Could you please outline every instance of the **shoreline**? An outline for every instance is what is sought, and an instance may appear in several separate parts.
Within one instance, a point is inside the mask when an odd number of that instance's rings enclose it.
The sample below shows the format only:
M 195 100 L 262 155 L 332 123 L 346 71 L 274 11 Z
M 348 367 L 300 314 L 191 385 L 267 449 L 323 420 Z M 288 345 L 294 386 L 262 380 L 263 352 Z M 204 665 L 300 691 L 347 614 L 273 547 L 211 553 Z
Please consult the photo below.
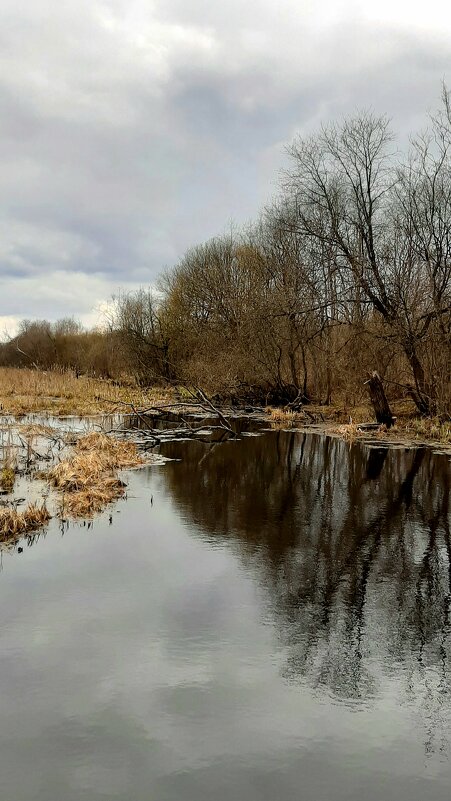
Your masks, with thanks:
M 7 417 L 18 419 L 28 415 L 46 416 L 60 420 L 71 417 L 86 418 L 110 415 L 140 414 L 142 410 L 152 408 L 156 414 L 164 412 L 164 407 L 170 407 L 175 414 L 180 400 L 179 411 L 189 415 L 190 408 L 176 388 L 154 387 L 147 389 L 133 386 L 132 382 L 120 384 L 111 380 L 84 376 L 76 377 L 74 373 L 0 367 L 0 427 Z M 395 445 L 426 445 L 451 451 L 451 422 L 417 416 L 412 401 L 403 399 L 389 401 L 397 423 L 388 431 L 383 427 L 359 432 L 359 424 L 374 424 L 373 411 L 366 400 L 353 404 L 339 401 L 329 406 L 310 404 L 295 412 L 283 407 L 252 407 L 244 402 L 241 407 L 224 404 L 217 411 L 227 417 L 248 417 L 275 426 L 319 431 L 351 440 L 377 441 Z
M 399 449 L 428 448 L 437 453 L 451 455 L 451 442 L 437 439 L 415 436 L 402 429 L 397 429 L 390 432 L 377 430 L 369 431 L 361 430 L 354 434 L 354 427 L 349 424 L 350 433 L 340 429 L 346 429 L 346 424 L 339 426 L 329 421 L 319 423 L 306 423 L 298 422 L 288 426 L 280 423 L 272 425 L 273 430 L 281 430 L 314 434 L 319 434 L 344 441 L 351 445 L 357 443 L 371 447 Z

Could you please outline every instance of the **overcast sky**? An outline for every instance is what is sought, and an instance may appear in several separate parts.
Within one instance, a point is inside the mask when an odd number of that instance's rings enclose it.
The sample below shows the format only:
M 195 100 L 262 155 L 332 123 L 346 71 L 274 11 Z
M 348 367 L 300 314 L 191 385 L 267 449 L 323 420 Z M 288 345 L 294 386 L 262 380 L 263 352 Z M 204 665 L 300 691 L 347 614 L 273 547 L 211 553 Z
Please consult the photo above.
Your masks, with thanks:
M 99 307 L 118 289 L 150 284 L 161 270 L 175 263 L 187 247 L 220 232 L 232 222 L 247 222 L 276 191 L 278 172 L 284 164 L 284 145 L 298 132 L 311 131 L 320 123 L 366 106 L 389 114 L 403 142 L 409 131 L 425 124 L 427 110 L 437 107 L 443 78 L 451 82 L 451 5 L 443 1 L 353 0 L 61 0 L 2 0 L 0 7 L 0 151 L 1 166 L 0 267 L 0 331 L 13 331 L 22 317 L 56 318 L 73 314 L 88 325 L 97 319 Z

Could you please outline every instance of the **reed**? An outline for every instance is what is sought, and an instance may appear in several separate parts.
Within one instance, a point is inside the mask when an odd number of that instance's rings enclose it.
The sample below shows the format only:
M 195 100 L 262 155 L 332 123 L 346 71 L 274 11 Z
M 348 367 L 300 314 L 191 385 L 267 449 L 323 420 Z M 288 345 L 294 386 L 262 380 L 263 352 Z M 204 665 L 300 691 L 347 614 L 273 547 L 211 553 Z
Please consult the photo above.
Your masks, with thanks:
M 338 435 L 341 438 L 349 442 L 353 442 L 357 439 L 369 435 L 358 428 L 358 424 L 354 422 L 350 422 L 329 428 L 330 433 Z
M 276 428 L 286 427 L 290 427 L 299 422 L 305 423 L 305 417 L 301 414 L 281 408 L 274 407 L 270 407 L 266 410 L 269 412 L 271 425 Z
M 16 477 L 16 473 L 14 468 L 8 465 L 4 465 L 1 470 L 0 477 L 0 487 L 4 492 L 11 493 L 14 487 Z
M 9 428 L 1 432 L 0 453 L 1 457 L 0 470 L 0 487 L 2 491 L 8 493 L 12 492 L 15 483 L 17 466 L 17 457 L 15 451 L 11 429 Z
M 52 518 L 44 502 L 41 506 L 31 502 L 24 511 L 19 511 L 13 507 L 0 508 L 0 541 L 3 543 L 14 542 L 23 535 L 43 527 L 50 519 Z

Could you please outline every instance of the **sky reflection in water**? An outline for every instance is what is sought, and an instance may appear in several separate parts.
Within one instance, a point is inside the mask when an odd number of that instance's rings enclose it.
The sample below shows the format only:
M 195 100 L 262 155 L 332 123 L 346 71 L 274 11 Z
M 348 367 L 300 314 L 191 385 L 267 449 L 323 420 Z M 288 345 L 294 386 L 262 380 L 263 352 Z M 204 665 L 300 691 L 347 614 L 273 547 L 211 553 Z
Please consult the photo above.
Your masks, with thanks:
M 424 450 L 374 450 L 315 435 L 276 432 L 215 445 L 192 442 L 166 443 L 163 453 L 181 460 L 131 474 L 128 500 L 116 507 L 110 527 L 107 513 L 90 528 L 73 526 L 62 536 L 55 521 L 46 536 L 20 554 L 4 554 L 0 586 L 0 760 L 2 801 L 109 799 L 136 801 L 309 799 L 448 799 L 451 775 L 449 625 L 451 575 L 449 458 Z

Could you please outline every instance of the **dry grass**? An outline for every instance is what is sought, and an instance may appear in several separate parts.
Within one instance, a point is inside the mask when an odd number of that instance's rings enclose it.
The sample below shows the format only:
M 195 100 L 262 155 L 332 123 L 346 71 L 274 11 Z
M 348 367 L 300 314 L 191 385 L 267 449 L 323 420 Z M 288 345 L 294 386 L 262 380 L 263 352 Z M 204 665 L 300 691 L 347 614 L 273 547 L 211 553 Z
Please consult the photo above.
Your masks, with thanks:
M 402 430 L 412 437 L 428 440 L 436 441 L 445 444 L 451 444 L 451 422 L 443 422 L 436 418 L 414 418 L 414 419 L 403 421 L 401 424 Z
M 277 423 L 281 423 L 285 425 L 293 424 L 297 420 L 303 419 L 301 415 L 297 415 L 295 412 L 283 409 L 283 408 L 269 408 L 271 422 Z
M 402 399 L 390 402 L 390 406 L 396 418 L 396 424 L 388 430 L 383 426 L 372 432 L 364 432 L 365 436 L 386 438 L 395 440 L 403 439 L 428 442 L 439 442 L 445 445 L 451 445 L 451 422 L 443 421 L 437 418 L 419 418 L 412 400 Z M 341 410 L 338 416 L 338 420 L 349 421 L 348 426 L 344 425 L 343 429 L 361 423 L 374 421 L 374 413 L 370 405 L 362 405 Z
M 317 421 L 324 421 L 323 407 L 318 406 L 308 405 L 308 412 L 302 411 L 294 411 L 289 409 L 277 407 L 266 407 L 266 411 L 270 416 L 270 421 L 273 428 L 288 428 L 300 425 L 304 426 Z
M 352 442 L 359 438 L 364 437 L 366 433 L 359 430 L 357 423 L 352 422 L 343 424 L 330 428 L 330 432 L 339 436 L 343 439 L 349 442 Z M 366 436 L 368 436 L 367 432 Z
M 92 378 L 85 376 L 78 378 L 71 372 L 59 372 L 0 367 L 0 414 L 22 414 L 35 412 L 47 412 L 56 416 L 71 415 L 84 415 L 111 412 L 117 410 L 124 411 L 124 404 L 131 403 L 138 407 L 162 404 L 171 400 L 170 390 L 162 389 L 143 390 L 134 386 L 118 386 L 111 381 Z
M 145 462 L 138 453 L 136 446 L 132 443 L 111 438 L 103 434 L 93 432 L 80 438 L 77 442 L 71 455 L 62 461 L 48 472 L 47 477 L 52 485 L 62 493 L 61 512 L 62 516 L 85 517 L 100 511 L 108 504 L 124 494 L 125 486 L 117 474 L 118 469 L 137 467 Z
M 0 473 L 0 487 L 3 491 L 8 493 L 12 492 L 15 483 L 16 475 L 15 469 L 12 466 L 4 465 Z
M 8 428 L 1 431 L 0 450 L 1 459 L 0 476 L 0 487 L 3 492 L 9 493 L 13 490 L 16 478 L 17 458 L 14 446 L 12 431 Z
M 39 437 L 47 438 L 49 439 L 54 438 L 56 433 L 53 427 L 37 423 L 29 423 L 25 424 L 20 424 L 15 427 L 26 440 L 33 440 Z
M 45 505 L 39 506 L 33 502 L 22 512 L 12 507 L 0 508 L 0 540 L 2 543 L 9 542 L 14 542 L 23 535 L 41 528 L 51 519 L 51 515 Z

